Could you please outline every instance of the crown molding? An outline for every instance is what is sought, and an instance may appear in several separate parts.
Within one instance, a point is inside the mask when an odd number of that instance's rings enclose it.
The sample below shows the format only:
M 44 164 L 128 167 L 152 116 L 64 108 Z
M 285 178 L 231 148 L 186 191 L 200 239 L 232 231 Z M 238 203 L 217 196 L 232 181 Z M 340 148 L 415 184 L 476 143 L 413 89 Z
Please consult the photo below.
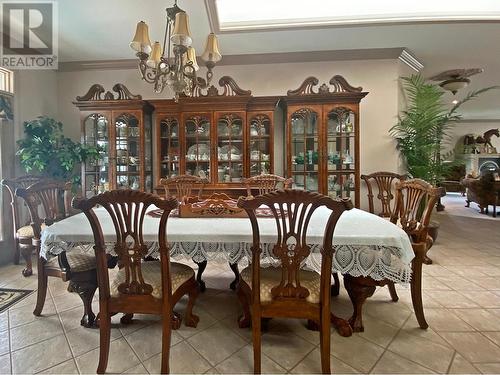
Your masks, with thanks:
M 294 63 L 334 61 L 359 60 L 369 60 L 398 59 L 418 71 L 424 67 L 406 48 L 393 48 L 358 49 L 342 50 L 310 51 L 271 53 L 253 54 L 225 55 L 221 61 L 217 64 L 218 66 L 268 64 Z M 94 70 L 120 70 L 137 69 L 138 59 L 117 59 L 115 60 L 99 60 L 79 61 L 59 62 L 59 72 Z

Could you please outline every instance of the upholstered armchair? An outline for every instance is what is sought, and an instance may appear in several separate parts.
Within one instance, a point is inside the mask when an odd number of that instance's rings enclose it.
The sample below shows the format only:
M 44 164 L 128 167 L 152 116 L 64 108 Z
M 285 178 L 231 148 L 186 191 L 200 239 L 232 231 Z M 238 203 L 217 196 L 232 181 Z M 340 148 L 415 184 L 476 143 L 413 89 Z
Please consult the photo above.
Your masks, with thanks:
M 470 203 L 473 202 L 479 204 L 480 212 L 488 214 L 488 206 L 493 205 L 493 217 L 496 217 L 496 208 L 499 204 L 500 200 L 499 196 L 500 194 L 500 181 L 496 181 L 494 176 L 499 174 L 500 170 L 495 171 L 488 171 L 478 178 L 473 178 L 469 176 L 462 180 L 462 184 L 467 188 L 466 207 L 470 207 Z

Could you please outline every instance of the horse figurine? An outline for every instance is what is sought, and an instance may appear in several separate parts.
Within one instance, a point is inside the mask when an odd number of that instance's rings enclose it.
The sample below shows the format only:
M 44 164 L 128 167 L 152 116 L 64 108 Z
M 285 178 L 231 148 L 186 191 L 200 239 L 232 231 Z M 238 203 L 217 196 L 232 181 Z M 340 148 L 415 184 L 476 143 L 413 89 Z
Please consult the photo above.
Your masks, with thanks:
M 476 145 L 484 144 L 485 147 L 488 146 L 494 149 L 493 145 L 491 143 L 491 137 L 494 135 L 498 137 L 500 137 L 499 129 L 495 129 L 491 129 L 487 131 L 482 135 L 484 136 L 479 136 L 475 139 L 474 136 L 469 134 L 464 137 L 464 146 L 472 146 L 472 153 L 478 153 L 476 147 Z

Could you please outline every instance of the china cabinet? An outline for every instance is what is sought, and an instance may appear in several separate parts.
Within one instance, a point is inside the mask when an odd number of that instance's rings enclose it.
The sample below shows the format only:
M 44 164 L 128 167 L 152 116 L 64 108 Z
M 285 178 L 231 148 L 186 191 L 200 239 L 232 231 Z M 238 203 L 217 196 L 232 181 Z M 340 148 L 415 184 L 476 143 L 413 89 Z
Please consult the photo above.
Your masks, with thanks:
M 133 95 L 123 84 L 116 84 L 113 88 L 114 92 L 106 91 L 100 84 L 94 84 L 84 96 L 77 96 L 74 104 L 80 109 L 81 127 L 81 142 L 87 145 L 98 146 L 102 157 L 95 163 L 87 163 L 82 165 L 82 193 L 88 197 L 107 190 L 126 188 L 147 191 L 152 190 L 152 153 L 151 106 L 138 95 Z
M 242 90 L 232 78 L 226 76 L 219 79 L 219 84 L 223 89 L 221 93 L 214 85 L 205 90 L 196 89 L 192 97 L 180 97 L 178 101 L 172 100 L 154 100 L 148 101 L 155 107 L 156 161 L 155 178 L 156 184 L 162 178 L 169 178 L 184 174 L 206 178 L 209 182 L 207 190 L 221 190 L 233 196 L 242 194 L 242 179 L 263 173 L 274 173 L 273 137 L 274 129 L 274 113 L 279 97 L 253 97 L 250 91 Z
M 307 78 L 297 90 L 289 90 L 284 100 L 286 107 L 286 168 L 288 177 L 293 179 L 294 187 L 322 193 L 334 197 L 351 198 L 355 206 L 359 206 L 360 171 L 359 166 L 359 104 L 361 100 L 368 92 L 363 92 L 361 87 L 352 87 L 342 76 L 335 76 L 329 81 L 330 86 L 323 84 L 316 90 L 319 80 L 314 77 Z

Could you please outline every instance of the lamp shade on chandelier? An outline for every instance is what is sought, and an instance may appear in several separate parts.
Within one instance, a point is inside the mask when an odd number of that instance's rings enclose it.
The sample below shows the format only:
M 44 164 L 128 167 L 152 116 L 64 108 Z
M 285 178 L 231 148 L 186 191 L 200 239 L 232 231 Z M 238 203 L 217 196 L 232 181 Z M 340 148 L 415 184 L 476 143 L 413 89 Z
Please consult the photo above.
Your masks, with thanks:
M 148 24 L 141 20 L 137 25 L 134 37 L 130 44 L 139 59 L 139 69 L 143 79 L 147 82 L 153 84 L 154 92 L 162 92 L 167 86 L 173 91 L 177 100 L 180 94 L 191 95 L 195 87 L 206 88 L 210 84 L 213 74 L 213 69 L 222 57 L 219 51 L 217 36 L 213 33 L 208 34 L 205 50 L 201 56 L 207 69 L 205 79 L 197 76 L 198 66 L 195 49 L 191 46 L 192 38 L 189 26 L 189 18 L 186 12 L 179 8 L 176 1 L 173 7 L 166 9 L 167 15 L 167 21 L 163 43 L 156 41 L 152 44 L 150 40 Z

